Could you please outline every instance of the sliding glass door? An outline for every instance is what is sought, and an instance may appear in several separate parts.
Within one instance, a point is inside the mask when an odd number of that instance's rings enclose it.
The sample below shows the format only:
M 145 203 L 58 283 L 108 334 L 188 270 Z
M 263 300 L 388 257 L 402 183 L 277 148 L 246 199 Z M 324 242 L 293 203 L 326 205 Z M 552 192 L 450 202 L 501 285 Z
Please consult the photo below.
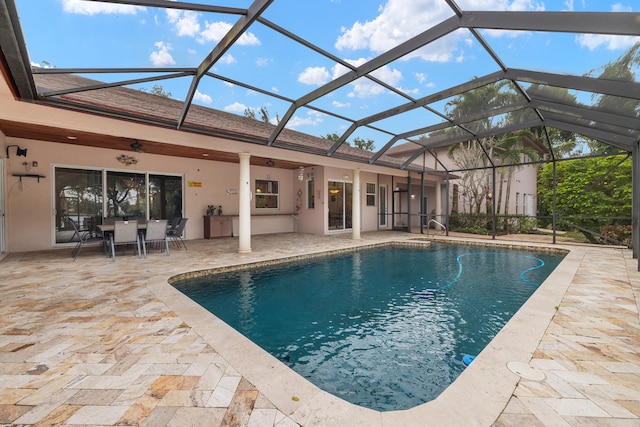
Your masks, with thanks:
M 144 173 L 119 172 L 107 171 L 107 204 L 106 202 L 107 214 L 105 217 L 126 217 L 131 218 L 146 219 L 146 178 Z
M 183 202 L 183 180 L 181 176 L 147 174 L 143 172 L 111 171 L 99 169 L 86 169 L 63 167 L 56 167 L 54 175 L 55 183 L 54 207 L 55 215 L 54 233 L 56 243 L 68 243 L 78 239 L 74 229 L 74 224 L 82 231 L 97 232 L 97 225 L 102 223 L 105 218 L 127 218 L 143 220 L 152 219 L 172 219 L 182 216 Z
M 182 217 L 182 178 L 178 176 L 149 175 L 149 219 L 172 219 Z
M 328 184 L 329 191 L 328 198 L 328 230 L 344 230 L 352 228 L 352 196 L 353 186 L 351 182 L 333 181 L 329 181 Z
M 99 223 L 102 216 L 103 202 L 102 170 L 75 169 L 69 168 L 55 168 L 55 243 L 63 243 L 78 240 L 71 220 L 82 229 L 88 231 L 96 231 L 95 227 Z

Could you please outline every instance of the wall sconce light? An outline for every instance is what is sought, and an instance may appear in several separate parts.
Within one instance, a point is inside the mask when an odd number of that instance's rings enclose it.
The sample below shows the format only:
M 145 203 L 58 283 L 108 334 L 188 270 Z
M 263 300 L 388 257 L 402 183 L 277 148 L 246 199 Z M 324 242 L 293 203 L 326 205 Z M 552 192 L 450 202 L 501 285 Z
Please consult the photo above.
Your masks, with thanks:
M 17 145 L 8 145 L 6 148 L 6 155 L 8 159 L 9 157 L 9 148 L 12 147 L 16 147 L 16 155 L 26 157 L 27 155 L 27 149 L 22 149 Z
M 299 181 L 303 181 L 304 179 L 304 167 L 302 166 L 300 166 L 298 172 L 298 179 Z
M 275 163 L 272 159 L 268 159 L 266 163 L 266 166 L 271 167 L 272 167 L 276 164 Z

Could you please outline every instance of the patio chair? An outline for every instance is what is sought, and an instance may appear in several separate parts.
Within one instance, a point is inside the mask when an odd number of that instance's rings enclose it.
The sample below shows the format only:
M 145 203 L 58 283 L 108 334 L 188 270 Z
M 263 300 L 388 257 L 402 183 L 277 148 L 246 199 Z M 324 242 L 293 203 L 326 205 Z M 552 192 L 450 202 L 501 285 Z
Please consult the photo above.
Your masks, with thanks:
M 180 221 L 182 217 L 181 216 L 177 216 L 169 220 L 168 226 L 168 230 L 170 230 L 174 229 L 178 226 Z
M 167 231 L 168 236 L 171 240 L 178 248 L 182 245 L 186 249 L 188 248 L 182 238 L 184 231 L 185 226 L 189 218 L 181 218 L 177 226 L 174 228 Z
M 72 226 L 74 233 L 72 236 L 71 241 L 77 236 L 78 237 L 78 241 L 71 254 L 75 262 L 77 257 L 80 253 L 84 245 L 88 240 L 90 235 L 89 231 L 81 231 L 76 223 L 70 216 L 65 217 Z
M 141 258 L 140 240 L 140 236 L 138 232 L 138 226 L 137 221 L 114 221 L 114 231 L 110 235 L 110 239 L 112 260 L 115 261 L 115 245 L 131 245 L 135 244 L 137 247 L 138 257 Z
M 161 251 L 163 245 L 167 256 L 170 256 L 169 250 L 168 237 L 167 233 L 168 229 L 168 220 L 164 219 L 162 220 L 148 220 L 146 228 L 146 232 L 143 236 L 143 244 L 144 256 L 146 259 L 147 253 L 147 244 L 150 243 L 155 244 Z

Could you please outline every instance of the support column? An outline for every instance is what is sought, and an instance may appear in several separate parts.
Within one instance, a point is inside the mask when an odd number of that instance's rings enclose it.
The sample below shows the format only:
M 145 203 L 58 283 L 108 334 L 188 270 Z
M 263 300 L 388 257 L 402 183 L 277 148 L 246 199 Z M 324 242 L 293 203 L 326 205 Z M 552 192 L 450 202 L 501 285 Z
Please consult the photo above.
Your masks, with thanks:
M 251 245 L 251 200 L 252 198 L 250 180 L 250 153 L 239 153 L 240 164 L 239 179 L 239 246 L 238 253 L 248 253 L 252 252 Z
M 640 256 L 638 255 L 640 247 L 640 148 L 637 142 L 633 147 L 632 154 L 632 254 L 633 258 L 638 260 L 637 270 L 640 271 Z
M 355 241 L 361 239 L 360 231 L 361 227 L 361 195 L 360 172 L 356 168 L 353 172 L 353 180 L 352 203 L 352 237 Z
M 441 224 L 444 224 L 442 213 L 442 184 L 439 180 L 436 183 L 436 214 L 435 212 L 436 217 L 436 221 Z M 442 228 L 439 225 L 438 228 Z

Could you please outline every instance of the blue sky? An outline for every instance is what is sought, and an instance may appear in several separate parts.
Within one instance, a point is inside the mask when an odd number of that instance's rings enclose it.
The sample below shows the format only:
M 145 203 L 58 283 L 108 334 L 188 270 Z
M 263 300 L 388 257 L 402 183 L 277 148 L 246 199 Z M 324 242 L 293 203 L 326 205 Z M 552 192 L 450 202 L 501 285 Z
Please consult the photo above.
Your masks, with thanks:
M 16 0 L 31 61 L 34 65 L 61 68 L 106 67 L 129 68 L 196 67 L 237 19 L 237 15 L 158 9 L 80 0 Z M 346 62 L 357 65 L 375 57 L 424 30 L 450 17 L 453 13 L 444 0 L 313 0 L 275 0 L 263 16 L 279 26 L 302 37 Z M 294 99 L 325 84 L 346 71 L 343 66 L 288 39 L 259 23 L 255 23 L 210 71 L 216 74 Z M 484 38 L 510 68 L 521 68 L 566 74 L 582 75 L 615 59 L 640 39 L 631 37 L 500 31 L 480 31 Z M 416 53 L 391 63 L 375 72 L 377 76 L 414 99 L 498 70 L 497 66 L 467 30 L 458 30 Z M 360 79 L 314 102 L 314 106 L 342 116 L 358 119 L 407 102 L 407 100 L 374 83 Z M 205 77 L 200 83 L 194 103 L 242 115 L 245 109 L 267 108 L 273 121 L 288 111 L 289 103 L 242 87 Z M 455 0 L 461 10 L 616 11 L 639 11 L 636 0 Z M 287 127 L 316 136 L 343 132 L 351 123 L 308 109 L 298 109 Z M 417 111 L 402 119 L 389 119 L 375 125 L 392 132 L 431 125 L 442 121 L 438 116 L 424 111 Z M 192 80 L 184 78 L 158 82 L 175 99 L 184 99 Z M 360 129 L 353 136 L 385 142 L 389 136 L 375 130 Z M 251 0 L 220 0 L 207 2 L 222 6 L 248 8 Z M 129 80 L 131 75 L 102 74 L 87 77 L 105 81 Z M 443 112 L 445 100 L 431 106 Z

